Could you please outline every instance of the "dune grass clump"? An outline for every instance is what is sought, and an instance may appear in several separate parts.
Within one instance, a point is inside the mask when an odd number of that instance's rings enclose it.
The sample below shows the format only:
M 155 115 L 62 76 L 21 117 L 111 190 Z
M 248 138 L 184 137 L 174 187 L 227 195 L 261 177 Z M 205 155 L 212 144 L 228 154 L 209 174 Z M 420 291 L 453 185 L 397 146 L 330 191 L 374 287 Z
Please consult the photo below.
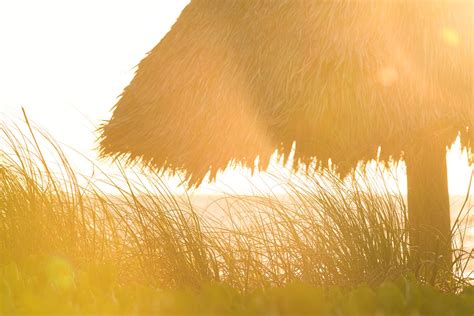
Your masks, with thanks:
M 105 252 L 110 251 L 113 246 L 111 240 L 115 228 L 112 220 L 107 217 L 108 211 L 100 202 L 97 195 L 92 195 L 79 185 L 76 174 L 59 145 L 39 131 L 34 134 L 30 126 L 27 131 L 2 125 L 0 130 L 2 145 L 0 153 L 0 263 L 4 264 L 10 261 L 20 261 L 27 260 L 33 256 L 61 255 L 79 261 L 102 260 Z M 41 144 L 54 152 L 57 160 L 53 162 L 46 160 L 37 138 L 40 137 Z
M 454 264 L 451 276 L 440 275 L 432 280 L 426 279 L 410 266 L 409 240 L 406 229 L 407 215 L 403 196 L 367 174 L 355 174 L 343 180 L 328 170 L 286 184 L 286 194 L 262 194 L 254 196 L 223 195 L 204 210 L 195 206 L 192 195 L 177 195 L 170 192 L 158 175 L 121 173 L 113 176 L 96 167 L 93 176 L 84 176 L 76 172 L 59 145 L 46 134 L 31 127 L 28 122 L 26 128 L 1 125 L 0 183 L 0 313 L 52 312 L 57 313 L 175 313 L 202 312 L 244 315 L 271 310 L 289 312 L 302 308 L 314 313 L 376 312 L 384 309 L 426 311 L 430 309 L 428 297 L 445 297 L 447 301 L 442 310 L 450 311 L 457 301 L 464 312 L 472 307 L 469 303 L 469 259 L 473 257 L 472 250 L 464 249 L 462 243 L 469 221 L 469 208 L 463 209 L 453 230 Z M 98 173 L 103 183 L 114 189 L 114 194 L 107 194 L 98 183 Z
M 376 194 L 368 187 L 366 191 L 361 188 L 363 184 L 355 181 L 344 182 L 333 174 L 328 173 L 305 182 L 310 187 L 292 187 L 288 193 L 289 201 L 285 203 L 271 200 L 272 210 L 269 216 L 269 222 L 274 231 L 263 228 L 260 232 L 264 240 L 272 240 L 270 235 L 276 236 L 282 247 L 268 250 L 277 254 L 285 254 L 289 260 L 281 258 L 272 261 L 272 266 L 278 266 L 278 262 L 289 269 L 285 283 L 295 278 L 307 282 L 320 285 L 327 284 L 352 285 L 364 282 L 377 284 L 392 274 L 401 273 L 407 270 L 407 246 L 404 225 L 406 214 L 403 202 L 399 196 L 387 193 L 384 197 Z

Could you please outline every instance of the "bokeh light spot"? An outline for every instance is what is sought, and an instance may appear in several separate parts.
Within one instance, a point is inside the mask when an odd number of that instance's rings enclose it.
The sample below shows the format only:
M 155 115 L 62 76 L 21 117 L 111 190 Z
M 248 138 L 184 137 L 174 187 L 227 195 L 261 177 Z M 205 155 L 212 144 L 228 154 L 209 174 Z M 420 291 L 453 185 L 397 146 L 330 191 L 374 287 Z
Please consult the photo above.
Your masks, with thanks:
M 383 67 L 378 73 L 378 79 L 380 83 L 384 86 L 390 86 L 394 84 L 398 79 L 399 78 L 399 74 L 396 68 L 389 66 L 385 67 Z
M 449 45 L 454 47 L 459 45 L 460 40 L 458 32 L 454 29 L 449 27 L 446 27 L 442 29 L 441 35 L 444 42 Z

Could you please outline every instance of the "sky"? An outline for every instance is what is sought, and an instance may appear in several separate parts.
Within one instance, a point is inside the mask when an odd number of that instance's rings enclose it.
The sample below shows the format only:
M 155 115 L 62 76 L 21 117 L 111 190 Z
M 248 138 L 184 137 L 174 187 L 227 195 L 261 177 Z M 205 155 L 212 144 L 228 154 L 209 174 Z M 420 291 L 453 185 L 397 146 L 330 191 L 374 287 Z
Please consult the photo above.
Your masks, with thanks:
M 153 48 L 168 31 L 189 1 L 185 0 L 75 0 L 1 0 L 0 8 L 0 121 L 21 120 L 21 106 L 25 109 L 29 118 L 34 124 L 47 131 L 59 143 L 80 153 L 106 168 L 111 167 L 107 161 L 97 161 L 97 136 L 96 129 L 111 116 L 111 109 L 123 89 L 133 77 L 136 66 L 149 50 Z M 203 193 L 228 190 L 239 193 L 248 193 L 249 184 L 264 191 L 275 185 L 267 174 L 258 174 L 251 179 L 248 171 L 228 170 L 218 177 L 218 184 L 205 184 L 198 190 Z M 472 169 L 468 167 L 466 154 L 459 151 L 459 146 L 455 147 L 448 155 L 449 185 L 451 194 L 464 194 Z M 177 192 L 183 190 L 178 178 L 167 178 L 170 187 Z M 77 158 L 76 168 L 87 173 L 88 164 Z M 272 169 L 284 170 L 274 164 Z

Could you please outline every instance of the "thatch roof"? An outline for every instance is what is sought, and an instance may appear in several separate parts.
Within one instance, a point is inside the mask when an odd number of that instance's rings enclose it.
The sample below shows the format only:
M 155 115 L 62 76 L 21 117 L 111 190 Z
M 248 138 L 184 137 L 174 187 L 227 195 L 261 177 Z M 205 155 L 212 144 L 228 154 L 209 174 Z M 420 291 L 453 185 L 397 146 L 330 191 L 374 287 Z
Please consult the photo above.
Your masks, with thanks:
M 115 106 L 112 118 L 101 129 L 101 155 L 125 158 L 129 161 L 139 161 L 157 170 L 185 171 L 192 184 L 199 183 L 208 171 L 213 175 L 234 160 L 252 167 L 256 157 L 260 156 L 260 167 L 265 168 L 274 149 L 287 156 L 296 140 L 296 161 L 308 162 L 315 157 L 324 162 L 329 158 L 343 169 L 351 168 L 359 161 L 375 158 L 381 145 L 381 159 L 387 159 L 391 154 L 397 158 L 410 145 L 436 141 L 450 146 L 460 132 L 464 147 L 472 148 L 474 119 L 473 90 L 473 5 L 472 1 L 342 1 L 284 0 L 272 1 L 250 0 L 193 0 L 184 10 L 172 29 L 140 63 L 136 75 Z

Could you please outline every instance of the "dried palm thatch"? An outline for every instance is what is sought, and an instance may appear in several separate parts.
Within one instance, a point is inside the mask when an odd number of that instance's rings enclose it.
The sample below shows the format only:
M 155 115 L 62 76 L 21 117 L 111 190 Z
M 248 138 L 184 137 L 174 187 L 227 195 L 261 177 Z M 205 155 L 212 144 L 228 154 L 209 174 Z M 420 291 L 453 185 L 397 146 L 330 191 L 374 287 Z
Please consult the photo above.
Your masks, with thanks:
M 115 106 L 112 118 L 101 129 L 101 155 L 117 157 L 124 156 L 130 161 L 140 161 L 156 170 L 184 171 L 192 184 L 198 184 L 210 170 L 212 178 L 231 162 L 240 162 L 252 168 L 258 155 L 261 168 L 265 168 L 274 150 L 287 157 L 295 140 L 296 144 L 295 161 L 307 163 L 315 157 L 324 163 L 330 158 L 343 172 L 356 164 L 377 157 L 381 145 L 380 159 L 397 158 L 410 147 L 425 142 L 438 143 L 449 146 L 460 133 L 463 147 L 473 148 L 474 107 L 473 102 L 473 5 L 471 1 L 327 1 L 193 0 L 184 10 L 172 29 L 154 49 L 140 62 L 136 75 Z

